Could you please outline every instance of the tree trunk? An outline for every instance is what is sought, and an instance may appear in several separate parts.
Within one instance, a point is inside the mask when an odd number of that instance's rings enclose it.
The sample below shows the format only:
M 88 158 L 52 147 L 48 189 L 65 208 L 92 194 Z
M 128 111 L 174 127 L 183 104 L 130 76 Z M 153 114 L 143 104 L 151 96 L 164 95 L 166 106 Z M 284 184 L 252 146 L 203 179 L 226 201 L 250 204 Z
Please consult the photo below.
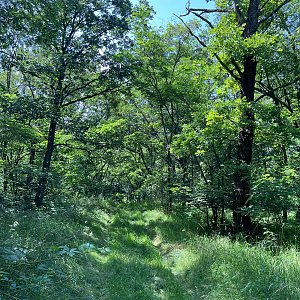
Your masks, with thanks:
M 215 230 L 218 228 L 218 223 L 219 209 L 218 204 L 212 204 L 211 208 L 212 212 L 212 229 Z
M 250 165 L 252 161 L 252 154 L 254 131 L 253 125 L 254 119 L 254 115 L 251 109 L 244 112 L 243 118 L 244 124 L 240 130 L 238 143 L 237 150 L 237 160 L 238 164 L 237 169 L 234 180 L 235 192 L 235 199 L 233 209 L 233 218 L 234 222 L 235 232 L 239 232 L 242 228 L 244 231 L 251 232 L 252 230 L 252 223 L 250 215 L 247 211 L 249 207 L 250 181 L 251 172 L 250 169 Z
M 43 161 L 41 175 L 39 179 L 38 185 L 34 201 L 37 207 L 42 207 L 48 181 L 48 176 L 51 164 L 52 154 L 53 154 L 55 137 L 56 130 L 58 119 L 60 115 L 60 107 L 63 101 L 62 98 L 63 81 L 65 77 L 66 67 L 66 63 L 63 56 L 60 59 L 60 64 L 58 77 L 57 86 L 53 101 L 53 109 L 49 127 L 47 142 L 47 146 Z
M 172 192 L 173 182 L 174 168 L 171 155 L 170 149 L 169 145 L 168 147 L 166 160 L 167 164 L 167 197 L 166 210 L 167 212 L 171 212 L 172 211 L 173 203 L 173 190 Z
M 34 163 L 35 157 L 36 152 L 33 144 L 32 142 L 31 147 L 29 154 L 29 164 L 30 168 L 32 168 Z M 26 182 L 27 189 L 30 191 L 32 187 L 33 175 L 32 169 L 30 169 L 27 175 Z
M 253 229 L 252 222 L 250 215 L 248 212 L 249 207 L 250 185 L 251 172 L 250 167 L 252 160 L 254 129 L 254 113 L 251 106 L 254 101 L 254 94 L 256 70 L 257 62 L 253 56 L 246 56 L 244 60 L 244 69 L 243 76 L 241 80 L 241 94 L 245 99 L 248 106 L 245 109 L 242 118 L 242 125 L 240 129 L 237 150 L 237 161 L 238 165 L 234 180 L 235 192 L 235 199 L 233 207 L 233 217 L 235 232 L 239 232 L 242 228 L 243 231 L 251 233 Z
M 48 176 L 51 163 L 52 156 L 54 148 L 55 133 L 56 133 L 57 120 L 53 117 L 50 122 L 48 135 L 47 148 L 44 156 L 42 168 L 42 173 L 39 179 L 38 185 L 34 201 L 37 207 L 41 207 L 43 204 L 43 202 L 46 190 L 48 180 Z
M 3 191 L 5 194 L 8 190 L 8 177 L 7 160 L 7 153 L 6 155 L 7 147 L 7 141 L 5 141 L 3 142 L 2 155 L 2 159 L 4 163 L 3 172 Z
M 284 165 L 287 166 L 288 164 L 288 158 L 286 149 L 284 145 L 280 145 L 282 152 Z M 284 223 L 285 221 L 285 224 L 288 220 L 288 209 L 287 205 L 283 208 L 282 213 L 282 217 Z M 279 125 L 282 125 L 281 118 L 280 120 Z
M 25 207 L 30 209 L 32 200 L 33 180 L 33 170 L 32 170 L 35 158 L 36 151 L 35 150 L 33 142 L 31 145 L 31 148 L 29 152 L 29 164 L 30 170 L 29 168 L 26 180 L 26 191 L 24 195 L 24 199 Z
M 300 207 L 298 204 L 297 209 L 295 219 L 297 223 L 300 223 Z

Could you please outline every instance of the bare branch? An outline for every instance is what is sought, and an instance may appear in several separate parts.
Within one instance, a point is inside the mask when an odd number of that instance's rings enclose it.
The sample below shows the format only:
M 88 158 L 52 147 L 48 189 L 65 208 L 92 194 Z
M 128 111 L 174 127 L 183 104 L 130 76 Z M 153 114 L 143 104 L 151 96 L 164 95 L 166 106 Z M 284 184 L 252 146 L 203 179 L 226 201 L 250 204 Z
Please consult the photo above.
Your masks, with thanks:
M 78 87 L 68 92 L 63 98 L 64 99 L 65 99 L 69 96 L 76 92 L 81 90 L 87 87 L 93 83 L 99 80 L 97 79 L 99 78 L 95 78 L 91 80 L 85 83 L 85 84 Z
M 186 13 L 179 16 L 182 17 L 189 15 L 191 13 L 195 14 L 195 12 L 201 12 L 201 14 L 206 13 L 218 13 L 231 12 L 230 10 L 220 9 L 202 9 L 194 8 L 190 8 L 190 2 L 189 0 L 186 6 Z
M 61 107 L 65 107 L 76 103 L 84 101 L 88 99 L 91 99 L 98 96 L 103 95 L 107 93 L 117 91 L 121 86 L 122 85 L 111 88 L 108 88 L 98 92 L 91 94 L 86 95 L 80 98 L 73 100 L 61 105 Z
M 201 15 L 203 14 L 199 14 L 195 12 L 192 12 L 193 14 L 202 20 L 207 23 L 210 28 L 213 29 L 214 27 L 210 21 L 206 18 Z
M 188 0 L 186 4 L 186 8 L 185 6 L 186 10 L 186 13 L 179 16 L 182 16 L 180 17 L 186 16 L 190 14 L 190 0 Z
M 191 12 L 195 12 L 210 13 L 218 13 L 231 12 L 230 10 L 224 9 L 202 9 L 190 8 L 189 11 Z
M 192 36 L 198 41 L 200 45 L 206 48 L 207 46 L 198 36 L 194 34 L 190 27 L 188 26 L 187 25 L 181 17 L 182 16 L 176 16 L 178 15 L 174 14 L 183 24 L 189 32 L 191 35 Z
M 188 0 L 186 4 L 186 11 L 189 11 L 190 7 L 190 0 Z

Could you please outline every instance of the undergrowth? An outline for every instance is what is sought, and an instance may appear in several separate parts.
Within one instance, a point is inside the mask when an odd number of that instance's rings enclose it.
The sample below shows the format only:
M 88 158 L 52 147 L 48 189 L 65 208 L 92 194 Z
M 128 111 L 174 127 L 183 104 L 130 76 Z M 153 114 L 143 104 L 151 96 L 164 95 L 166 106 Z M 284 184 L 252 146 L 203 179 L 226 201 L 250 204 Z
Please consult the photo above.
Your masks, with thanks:
M 186 215 L 182 210 L 169 216 L 149 205 L 141 204 L 122 205 L 94 199 L 79 199 L 71 205 L 54 210 L 49 209 L 24 212 L 7 212 L 1 215 L 0 244 L 0 299 L 7 300 L 65 299 L 154 300 L 163 299 L 178 300 L 193 299 L 226 300 L 259 299 L 286 300 L 300 299 L 300 261 L 299 252 L 294 248 L 276 248 L 275 252 L 262 243 L 251 245 L 241 241 L 232 241 L 228 238 L 217 236 L 205 236 L 203 230 L 199 224 L 200 215 Z

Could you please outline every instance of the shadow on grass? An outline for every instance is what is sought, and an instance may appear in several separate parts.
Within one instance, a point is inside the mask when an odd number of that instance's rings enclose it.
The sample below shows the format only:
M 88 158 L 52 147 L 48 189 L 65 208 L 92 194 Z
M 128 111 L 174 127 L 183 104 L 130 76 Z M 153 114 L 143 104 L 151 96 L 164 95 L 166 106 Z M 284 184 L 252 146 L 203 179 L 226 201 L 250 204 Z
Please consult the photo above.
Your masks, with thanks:
M 112 225 L 117 240 L 122 241 L 119 247 L 124 250 L 129 248 L 137 249 L 137 253 L 143 252 L 139 243 L 133 243 L 144 235 L 152 238 L 159 234 L 162 245 L 166 251 L 161 251 L 165 259 L 165 267 L 172 271 L 172 278 L 168 283 L 171 287 L 176 281 L 181 292 L 177 299 L 203 299 L 226 300 L 270 299 L 275 300 L 300 299 L 300 271 L 299 254 L 294 250 L 283 250 L 276 255 L 262 247 L 255 247 L 245 244 L 231 241 L 227 238 L 215 237 L 205 238 L 207 237 L 195 238 L 202 231 L 198 227 L 197 219 L 188 219 L 183 213 L 179 212 L 171 216 L 167 216 L 154 210 L 130 215 L 128 211 L 124 212 L 120 210 L 117 217 Z M 291 224 L 282 230 L 282 240 L 288 240 L 293 236 L 297 238 L 299 234 Z M 192 249 L 188 249 L 189 240 L 192 244 Z M 152 257 L 156 256 L 156 252 L 152 250 Z M 175 246 L 166 249 L 167 244 Z
M 145 211 L 134 210 L 130 211 L 120 208 L 113 218 L 108 230 L 110 234 L 110 239 L 109 246 L 111 250 L 105 262 L 99 266 L 103 273 L 108 275 L 106 279 L 106 287 L 109 294 L 109 299 L 131 300 L 132 299 L 143 300 L 167 299 L 182 300 L 189 299 L 187 294 L 182 288 L 180 283 L 171 271 L 165 265 L 159 249 L 153 245 L 153 240 L 156 235 L 165 222 L 173 223 L 173 221 L 168 219 L 163 213 L 155 210 L 150 211 L 144 210 Z
M 258 247 L 252 247 L 237 243 L 232 243 L 228 239 L 218 238 L 202 238 L 198 245 L 198 254 L 198 258 L 194 265 L 185 275 L 185 286 L 187 290 L 194 290 L 191 294 L 191 299 L 199 299 L 240 300 L 257 299 L 261 300 L 268 299 L 276 300 L 293 299 L 300 299 L 300 270 L 298 254 L 292 251 L 287 251 L 281 255 L 275 256 L 270 252 Z
M 102 265 L 101 269 L 108 275 L 106 279 L 106 287 L 109 295 L 109 299 L 122 300 L 143 300 L 170 299 L 179 300 L 188 299 L 185 295 L 183 291 L 171 272 L 158 262 L 153 261 L 153 258 L 146 257 L 142 260 L 140 257 L 136 257 L 130 253 L 130 258 L 126 255 L 118 254 L 111 257 L 106 264 Z
M 2 246 L 0 250 L 0 299 L 20 299 L 40 300 L 49 299 L 80 299 L 93 300 L 165 299 L 180 300 L 188 299 L 172 272 L 164 266 L 159 250 L 153 245 L 152 240 L 157 234 L 158 228 L 164 227 L 165 221 L 174 224 L 164 214 L 158 211 L 149 212 L 146 208 L 130 210 L 121 208 L 103 209 L 98 208 L 91 211 L 83 207 L 77 209 L 58 209 L 54 212 L 46 211 L 35 211 L 6 216 L 0 231 L 0 242 Z M 79 245 L 92 242 L 96 248 L 89 253 L 58 254 L 60 245 L 77 250 Z M 16 261 L 6 259 L 6 250 L 17 251 L 24 251 L 24 259 L 20 257 Z M 106 253 L 102 252 L 103 247 L 110 250 Z
M 28 299 L 32 300 L 43 299 L 101 299 L 99 291 L 90 284 L 91 279 L 96 276 L 98 271 L 90 269 L 88 277 L 82 277 L 90 264 L 89 259 L 78 252 L 74 252 L 74 258 L 72 252 L 59 253 L 60 247 L 78 250 L 79 245 L 92 242 L 99 247 L 103 246 L 107 235 L 106 229 L 102 223 L 97 224 L 89 215 L 75 210 L 57 209 L 56 211 L 42 210 L 8 213 L 1 217 L 0 242 L 0 299 Z M 77 220 L 84 220 L 86 215 L 87 219 L 81 223 Z
M 121 231 L 124 234 L 128 232 L 131 232 L 137 235 L 146 235 L 152 239 L 159 234 L 163 240 L 168 243 L 181 243 L 202 233 L 204 233 L 197 218 L 187 216 L 182 210 L 171 215 L 167 215 L 158 210 L 146 210 L 142 211 L 138 210 L 128 211 L 128 209 L 120 208 L 115 216 L 110 228 L 111 232 Z
M 295 251 L 285 251 L 275 256 L 261 247 L 252 247 L 220 237 L 212 238 L 198 237 L 202 232 L 199 218 L 187 215 L 183 210 L 167 216 L 161 211 L 145 205 L 119 205 L 115 207 L 107 205 L 101 209 L 98 205 L 92 209 L 85 207 L 71 210 L 63 209 L 53 213 L 45 212 L 30 212 L 25 214 L 7 215 L 3 220 L 0 232 L 0 299 L 8 300 L 13 299 L 47 300 L 55 299 L 66 300 L 70 299 L 103 300 L 155 300 L 162 299 L 177 300 L 202 299 L 217 300 L 270 299 L 275 300 L 300 299 L 300 271 L 299 254 Z M 73 255 L 70 251 L 59 255 L 58 245 L 76 249 L 84 243 L 92 243 L 94 248 Z M 20 250 L 25 253 L 25 258 L 7 259 L 6 249 L 13 251 Z

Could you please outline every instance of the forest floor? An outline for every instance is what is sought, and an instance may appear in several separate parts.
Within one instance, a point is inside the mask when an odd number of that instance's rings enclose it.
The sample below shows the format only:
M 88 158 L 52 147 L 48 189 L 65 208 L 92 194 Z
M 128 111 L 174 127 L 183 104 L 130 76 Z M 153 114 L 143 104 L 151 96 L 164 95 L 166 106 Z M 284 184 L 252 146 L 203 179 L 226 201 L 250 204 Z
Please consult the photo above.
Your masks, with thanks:
M 183 212 L 167 215 L 160 210 L 139 204 L 131 205 L 113 204 L 92 202 L 84 206 L 80 200 L 70 207 L 23 212 L 7 212 L 1 215 L 0 244 L 0 300 L 7 300 L 54 300 L 81 299 L 90 300 L 94 299 L 123 300 L 157 300 L 161 299 L 180 300 L 198 299 L 221 300 L 279 299 L 286 300 L 300 299 L 300 253 L 294 248 L 276 248 L 269 249 L 268 244 L 273 240 L 266 240 L 261 244 L 250 245 L 245 242 L 232 241 L 225 237 L 203 235 L 198 216 Z

